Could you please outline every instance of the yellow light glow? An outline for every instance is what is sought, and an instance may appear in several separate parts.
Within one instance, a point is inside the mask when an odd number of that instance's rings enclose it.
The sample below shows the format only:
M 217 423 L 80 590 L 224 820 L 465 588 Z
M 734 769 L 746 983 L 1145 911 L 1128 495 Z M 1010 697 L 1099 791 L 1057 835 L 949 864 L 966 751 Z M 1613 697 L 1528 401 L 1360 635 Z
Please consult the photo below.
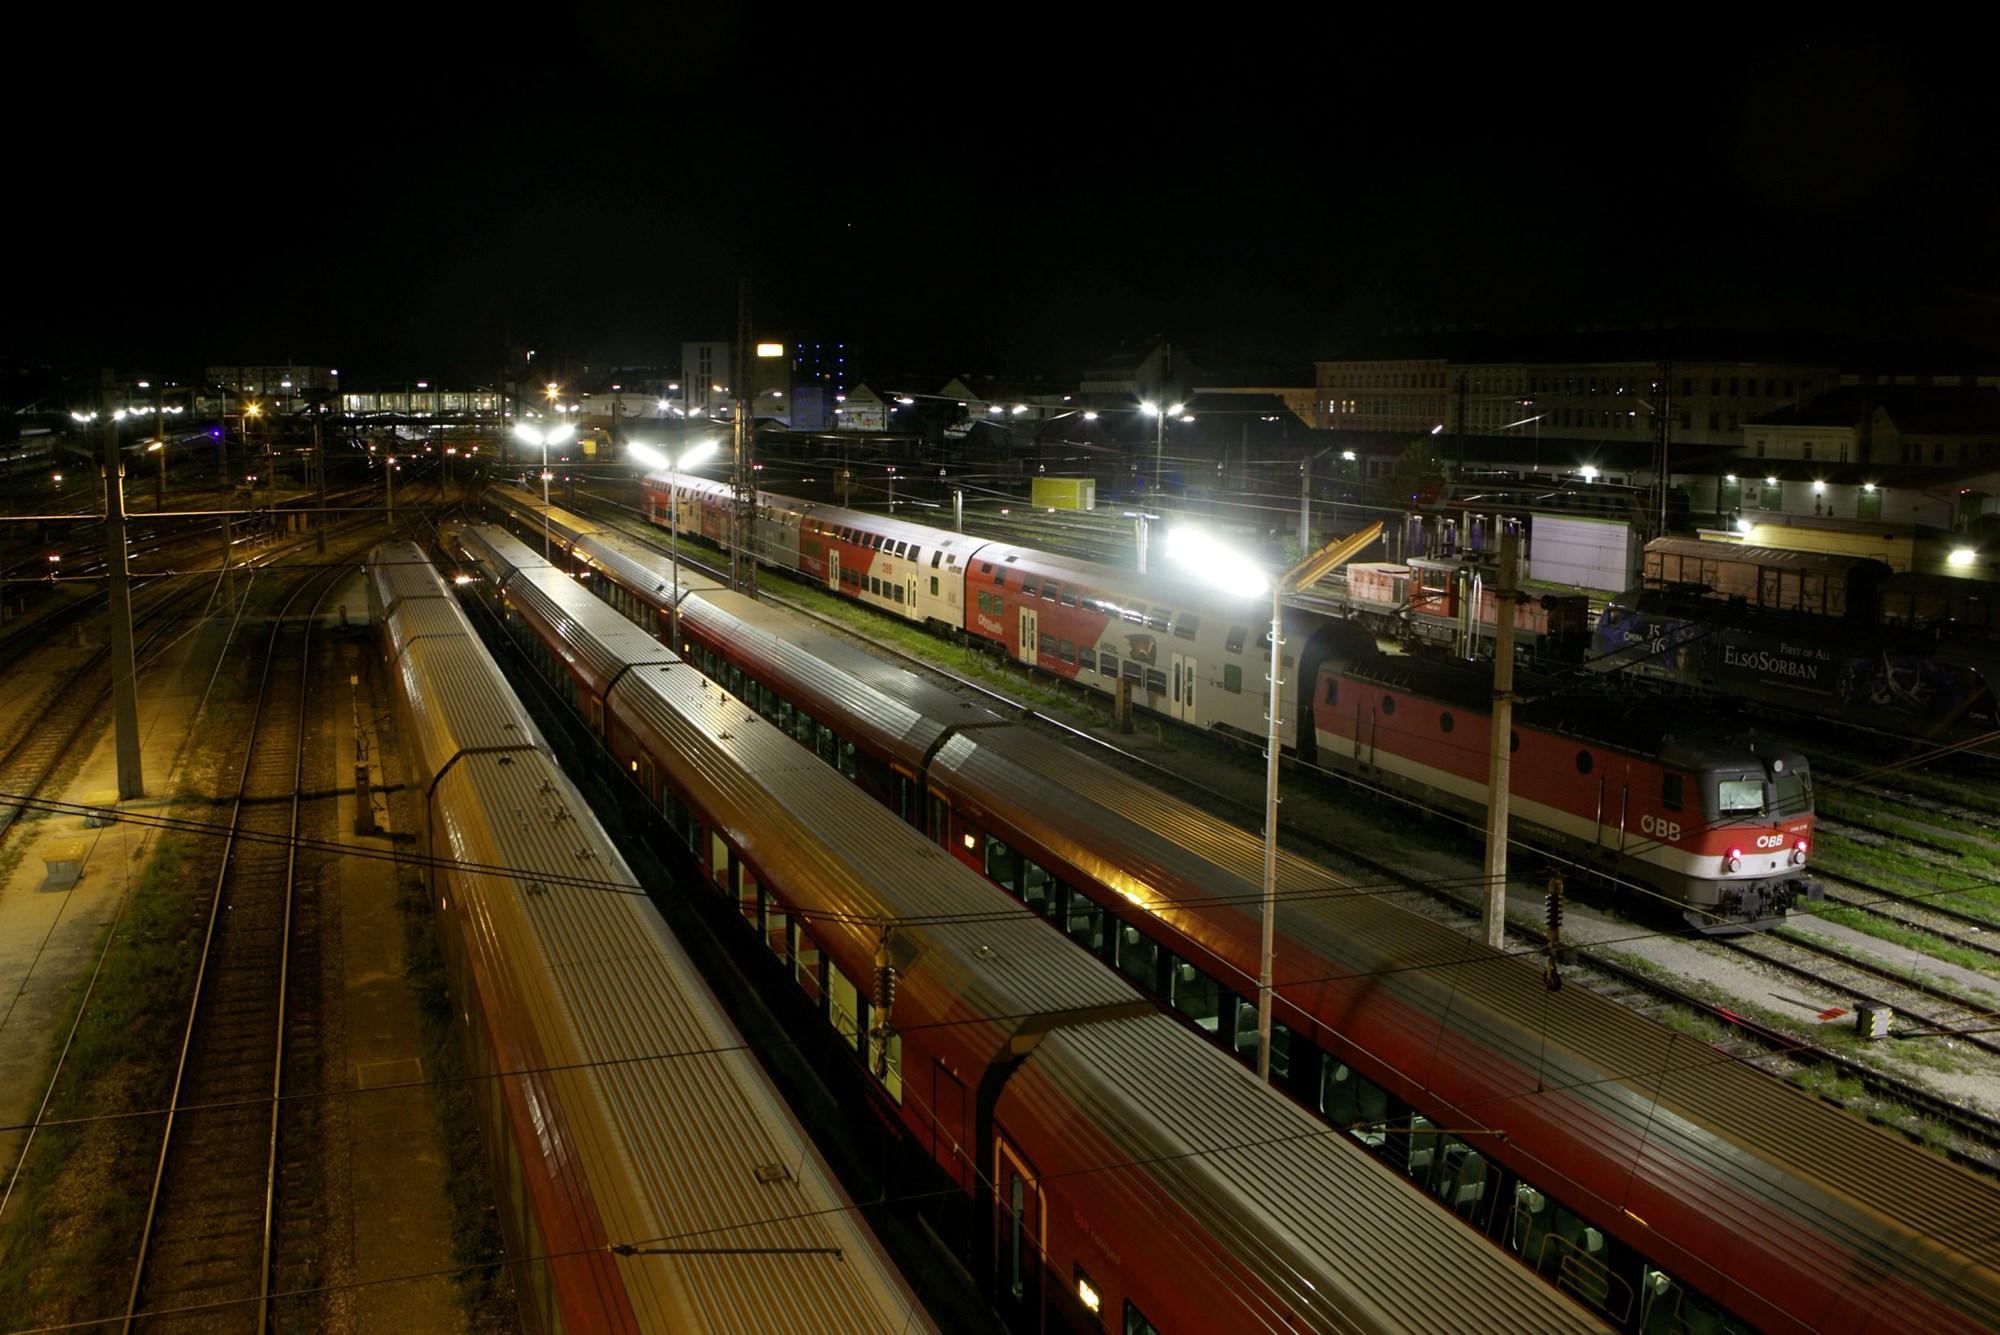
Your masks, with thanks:
M 1095 1314 L 1100 1312 L 1102 1301 L 1101 1295 L 1087 1279 L 1079 1276 L 1077 1283 L 1078 1300 L 1088 1312 Z
M 785 356 L 782 343 L 758 343 L 756 351 L 756 355 L 761 358 L 772 358 Z

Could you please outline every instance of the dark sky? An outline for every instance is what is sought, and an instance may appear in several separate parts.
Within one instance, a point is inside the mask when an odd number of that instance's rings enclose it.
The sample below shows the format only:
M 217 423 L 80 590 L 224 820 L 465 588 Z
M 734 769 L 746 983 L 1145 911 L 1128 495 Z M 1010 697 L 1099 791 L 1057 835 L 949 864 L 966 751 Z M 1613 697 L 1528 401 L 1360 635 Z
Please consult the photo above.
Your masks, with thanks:
M 1995 124 L 1975 41 L 1822 38 L 1716 14 L 1660 13 L 1655 26 L 1700 32 L 1590 35 L 1595 18 L 1520 15 L 1521 34 L 1466 29 L 1441 13 L 1244 25 L 1226 9 L 1101 19 L 1076 11 L 872 14 L 588 5 L 522 17 L 463 9 L 452 20 L 389 8 L 193 19 L 189 12 L 70 35 L 71 52 L 10 75 L 18 121 L 12 213 L 27 222 L 0 352 L 87 367 L 295 360 L 362 376 L 487 377 L 509 344 L 599 364 L 663 362 L 683 339 L 733 336 L 738 279 L 748 278 L 755 324 L 852 337 L 868 369 L 899 374 L 1052 370 L 1147 335 L 1302 361 L 1394 325 L 1749 324 L 2000 344 Z

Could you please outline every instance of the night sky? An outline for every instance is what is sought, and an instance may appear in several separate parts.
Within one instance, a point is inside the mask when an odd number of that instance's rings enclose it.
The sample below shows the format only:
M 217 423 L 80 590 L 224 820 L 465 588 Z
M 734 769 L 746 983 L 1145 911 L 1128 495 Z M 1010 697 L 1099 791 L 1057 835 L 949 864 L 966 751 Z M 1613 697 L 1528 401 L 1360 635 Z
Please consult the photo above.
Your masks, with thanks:
M 1459 28 L 1442 13 L 1356 20 L 1351 14 L 1229 31 L 1222 9 L 1109 20 L 1078 11 L 874 14 L 591 5 L 516 20 L 495 11 L 459 10 L 455 22 L 392 9 L 149 19 L 123 31 L 77 31 L 10 75 L 18 134 L 11 213 L 24 222 L 0 354 L 82 368 L 290 361 L 341 367 L 344 377 L 488 378 L 508 346 L 599 365 L 667 363 L 685 339 L 733 337 L 738 279 L 748 278 L 755 325 L 851 338 L 866 370 L 883 376 L 1065 372 L 1108 350 L 1158 334 L 1227 354 L 1306 360 L 1360 349 L 1385 326 L 1757 325 L 2000 347 L 1999 138 L 1977 39 L 1824 38 L 1713 14 L 1661 12 L 1652 31 L 1585 33 L 1592 16 L 1522 13 L 1510 34 Z

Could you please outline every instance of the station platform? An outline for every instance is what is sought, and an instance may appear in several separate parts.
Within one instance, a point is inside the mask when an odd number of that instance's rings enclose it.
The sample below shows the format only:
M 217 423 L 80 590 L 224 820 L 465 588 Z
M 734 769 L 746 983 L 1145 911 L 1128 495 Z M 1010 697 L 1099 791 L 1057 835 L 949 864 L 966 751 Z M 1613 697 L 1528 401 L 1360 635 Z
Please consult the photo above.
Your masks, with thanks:
M 335 829 L 341 850 L 321 871 L 323 1078 L 336 1089 L 320 1108 L 325 1219 L 317 1280 L 338 1289 L 326 1306 L 334 1329 L 468 1330 L 468 1318 L 453 1282 L 443 1144 L 425 1077 L 424 1026 L 406 972 L 407 915 L 400 905 L 397 827 L 382 796 L 397 779 L 382 768 L 379 646 L 367 623 L 365 587 L 358 570 L 325 601 L 319 629 L 338 640 L 321 697 L 330 700 L 336 725 L 328 733 L 339 805 Z M 226 625 L 219 619 L 140 672 L 138 695 L 144 797 L 117 801 L 117 750 L 109 722 L 55 800 L 70 808 L 59 813 L 23 812 L 9 838 L 24 855 L 0 861 L 12 871 L 0 878 L 0 1128 L 32 1125 L 45 1098 L 53 1059 L 66 1037 L 75 990 L 97 969 L 107 938 L 131 903 L 178 798 L 204 795 L 234 779 L 209 775 L 188 743 Z M 10 674 L 0 717 L 0 742 L 16 734 L 89 652 L 74 645 L 50 645 Z M 357 836 L 354 782 L 357 750 L 369 766 L 373 834 Z M 0 1195 L 30 1144 L 28 1132 L 0 1130 Z M 17 1185 L 7 1208 L 17 1209 L 23 1197 Z M 104 634 L 99 620 L 85 634 Z

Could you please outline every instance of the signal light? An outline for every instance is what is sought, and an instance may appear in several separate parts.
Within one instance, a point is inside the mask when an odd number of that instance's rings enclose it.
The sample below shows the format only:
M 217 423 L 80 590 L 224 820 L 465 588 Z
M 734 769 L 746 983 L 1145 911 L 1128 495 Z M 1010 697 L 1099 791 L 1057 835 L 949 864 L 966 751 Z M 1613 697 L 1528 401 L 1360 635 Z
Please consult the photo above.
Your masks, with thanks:
M 1732 848 L 1724 859 L 1725 870 L 1730 873 L 1740 872 L 1742 865 L 1742 852 L 1740 848 Z
M 1802 865 L 1807 859 L 1809 846 L 1808 841 L 1802 838 L 1798 840 L 1792 852 L 1791 860 L 1794 865 Z

